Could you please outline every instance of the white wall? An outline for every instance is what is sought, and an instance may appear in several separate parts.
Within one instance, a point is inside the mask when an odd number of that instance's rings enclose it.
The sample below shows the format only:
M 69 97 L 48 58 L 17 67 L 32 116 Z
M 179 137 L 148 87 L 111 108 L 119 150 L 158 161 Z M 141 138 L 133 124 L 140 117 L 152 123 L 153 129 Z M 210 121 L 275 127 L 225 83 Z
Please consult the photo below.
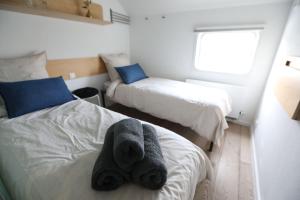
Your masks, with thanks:
M 150 0 L 152 1 L 146 0 L 119 0 L 129 12 L 131 14 L 138 14 L 142 15 L 147 14 L 158 14 L 173 13 L 186 11 L 197 10 L 206 10 L 211 9 L 231 7 L 242 6 L 256 5 L 269 3 L 282 2 L 292 2 L 289 0 L 183 0 Z
M 117 24 L 102 26 L 91 24 L 73 21 L 18 13 L 0 10 L 0 58 L 21 56 L 33 52 L 47 50 L 48 59 L 73 58 L 97 56 L 100 53 L 129 52 L 129 27 L 125 25 Z M 96 86 L 100 89 L 102 82 L 107 79 L 107 74 L 89 78 L 84 78 L 73 80 L 68 82 L 69 87 L 73 89 L 84 86 Z M 125 11 L 117 0 L 99 0 L 98 2 L 103 6 L 105 19 L 109 21 L 109 9 L 112 8 L 113 10 L 125 13 Z
M 180 80 L 188 78 L 213 81 L 241 85 L 245 86 L 246 91 L 244 95 L 240 95 L 240 100 L 243 104 L 242 108 L 246 115 L 241 120 L 246 123 L 251 123 L 253 119 L 259 100 L 277 48 L 288 13 L 290 3 L 280 3 L 276 4 L 268 4 L 264 5 L 207 10 L 196 11 L 165 15 L 167 19 L 163 19 L 158 15 L 149 16 L 148 22 L 144 18 L 147 16 L 133 16 L 130 31 L 132 60 L 141 64 L 149 75 L 170 78 Z M 197 71 L 194 67 L 194 53 L 196 36 L 193 32 L 194 27 L 209 26 L 244 25 L 247 24 L 265 24 L 265 30 L 262 32 L 261 39 L 253 69 L 248 75 L 240 76 L 222 74 Z
M 274 80 L 278 72 L 283 66 L 279 65 L 280 61 L 286 57 L 284 56 L 300 56 L 300 5 L 293 10 L 288 22 L 276 60 L 262 101 L 254 129 L 255 148 L 260 189 L 261 197 L 262 200 L 300 200 L 300 161 L 299 157 L 300 153 L 300 121 L 295 121 L 290 119 L 287 114 L 277 100 L 273 93 Z

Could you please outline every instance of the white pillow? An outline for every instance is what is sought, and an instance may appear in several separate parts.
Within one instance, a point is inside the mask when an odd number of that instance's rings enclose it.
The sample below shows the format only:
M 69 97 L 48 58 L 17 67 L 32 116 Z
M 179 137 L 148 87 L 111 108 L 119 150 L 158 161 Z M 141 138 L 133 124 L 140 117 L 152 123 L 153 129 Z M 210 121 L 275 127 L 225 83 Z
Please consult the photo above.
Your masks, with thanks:
M 118 73 L 115 69 L 115 67 L 121 67 L 130 65 L 130 61 L 128 55 L 127 55 L 123 53 L 119 53 L 121 54 L 115 54 L 101 55 L 101 57 L 105 63 L 108 72 L 109 78 L 110 76 L 111 81 L 114 81 L 118 79 L 121 79 Z
M 47 57 L 45 52 L 38 54 L 24 57 L 7 59 L 0 59 L 0 81 L 3 82 L 11 82 L 29 80 L 38 79 L 49 78 L 46 68 L 47 61 Z
M 29 80 L 38 79 L 49 78 L 46 68 L 47 61 L 47 57 L 45 52 L 44 52 L 37 54 L 23 57 L 15 58 L 4 59 L 0 59 L 0 82 L 11 82 Z M 6 110 L 2 99 L 0 96 L 0 117 L 6 116 Z

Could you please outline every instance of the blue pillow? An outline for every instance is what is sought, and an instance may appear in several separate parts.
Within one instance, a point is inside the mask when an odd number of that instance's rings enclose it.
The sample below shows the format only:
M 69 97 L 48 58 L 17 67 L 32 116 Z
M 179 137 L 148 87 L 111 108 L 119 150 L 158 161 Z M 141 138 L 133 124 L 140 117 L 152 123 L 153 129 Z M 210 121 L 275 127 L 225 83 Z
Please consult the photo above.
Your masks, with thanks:
M 143 79 L 148 78 L 145 74 L 143 70 L 139 64 L 133 64 L 135 65 L 131 65 L 123 67 L 117 67 L 115 68 L 119 74 L 121 78 L 125 84 L 129 84 Z
M 4 100 L 8 114 L 8 118 L 13 118 L 32 112 L 52 107 L 66 103 L 75 99 L 71 93 L 68 89 L 62 77 L 55 78 L 49 78 L 45 79 L 24 81 L 16 82 L 0 82 L 0 94 Z

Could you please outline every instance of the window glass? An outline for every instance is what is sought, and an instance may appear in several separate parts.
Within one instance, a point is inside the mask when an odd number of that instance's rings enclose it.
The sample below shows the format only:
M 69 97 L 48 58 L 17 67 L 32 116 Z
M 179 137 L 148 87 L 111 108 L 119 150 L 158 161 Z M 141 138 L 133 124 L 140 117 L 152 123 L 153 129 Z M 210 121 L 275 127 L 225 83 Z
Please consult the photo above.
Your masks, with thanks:
M 251 69 L 255 55 L 259 39 L 260 30 L 241 30 L 239 31 L 227 31 L 207 32 L 203 32 L 198 34 L 197 45 L 195 57 L 195 65 L 196 69 L 201 70 L 215 72 L 225 73 L 240 74 L 244 74 L 248 73 Z

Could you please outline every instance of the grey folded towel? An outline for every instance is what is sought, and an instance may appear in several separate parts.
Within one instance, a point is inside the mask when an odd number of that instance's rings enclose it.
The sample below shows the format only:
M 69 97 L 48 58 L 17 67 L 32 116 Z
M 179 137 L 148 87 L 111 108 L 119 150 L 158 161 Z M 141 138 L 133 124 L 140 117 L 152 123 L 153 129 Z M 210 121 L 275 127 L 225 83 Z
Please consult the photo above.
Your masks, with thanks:
M 134 183 L 139 184 L 147 188 L 152 189 L 158 189 L 162 187 L 166 183 L 167 177 L 167 169 L 164 163 L 164 161 L 160 146 L 158 140 L 155 129 L 152 126 L 143 124 L 144 142 L 144 147 L 145 155 L 143 160 L 136 163 L 132 172 L 131 173 L 131 178 Z
M 114 125 L 109 128 L 105 137 L 105 139 L 103 147 L 101 152 L 95 163 L 92 175 L 92 188 L 96 190 L 103 191 L 107 191 L 116 189 L 129 180 L 129 175 L 122 170 L 118 166 L 115 162 L 113 157 L 113 153 L 114 131 Z
M 115 124 L 114 131 L 114 140 L 113 149 L 115 162 L 117 163 L 120 168 L 129 173 L 132 169 L 134 164 L 138 161 L 142 160 L 144 157 L 144 138 L 142 124 L 138 120 L 132 119 L 125 119 Z

